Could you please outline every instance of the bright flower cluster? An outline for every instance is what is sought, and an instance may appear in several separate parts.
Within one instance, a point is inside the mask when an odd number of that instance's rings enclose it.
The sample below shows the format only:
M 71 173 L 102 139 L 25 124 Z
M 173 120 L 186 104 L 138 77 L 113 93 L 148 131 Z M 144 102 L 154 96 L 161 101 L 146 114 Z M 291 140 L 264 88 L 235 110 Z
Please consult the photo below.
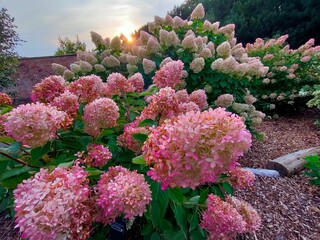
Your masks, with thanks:
M 38 101 L 41 102 L 46 103 L 51 102 L 54 98 L 58 96 L 65 91 L 66 83 L 63 77 L 55 75 L 54 75 L 43 79 L 41 82 L 36 84 L 33 88 L 31 95 L 31 100 L 34 102 Z
M 177 186 L 194 188 L 202 184 L 214 182 L 220 174 L 234 169 L 237 164 L 238 157 L 243 155 L 251 146 L 251 134 L 246 130 L 245 126 L 240 117 L 225 111 L 222 107 L 214 110 L 210 109 L 201 113 L 192 111 L 171 120 L 167 120 L 160 126 L 152 130 L 142 149 L 147 165 L 150 165 L 150 169 L 147 174 L 154 180 L 162 183 L 162 189 L 166 189 L 168 186 L 173 187 Z
M 233 197 L 228 197 L 226 201 L 222 201 L 217 195 L 210 194 L 207 199 L 207 209 L 203 212 L 202 219 L 200 226 L 208 232 L 210 240 L 233 239 L 239 233 L 249 232 L 253 232 L 257 230 L 260 226 L 261 220 L 255 209 L 252 208 L 252 206 L 245 202 L 237 199 Z
M 141 114 L 136 121 L 139 122 L 145 119 L 149 119 L 156 120 L 157 117 L 159 117 L 159 122 L 162 123 L 165 119 L 174 117 L 178 115 L 186 112 L 186 110 L 194 110 L 199 111 L 208 108 L 207 97 L 203 90 L 198 90 L 193 92 L 189 95 L 186 90 L 176 91 L 170 87 L 160 88 L 159 92 L 152 96 L 149 105 L 145 107 Z
M 99 97 L 102 97 L 104 92 L 104 85 L 100 77 L 99 77 L 95 75 L 91 75 L 89 76 L 85 76 L 81 77 L 75 81 L 70 83 L 68 86 L 68 90 L 72 93 L 79 97 L 79 102 L 82 103 L 86 103 L 90 102 Z
M 117 217 L 124 213 L 124 218 L 131 220 L 137 216 L 141 216 L 146 209 L 146 205 L 151 201 L 151 191 L 142 174 L 139 174 L 135 171 L 130 171 L 127 169 L 120 166 L 110 167 L 108 171 L 101 175 L 100 179 L 96 188 L 97 196 L 97 203 L 100 209 L 98 218 L 97 220 L 105 224 L 107 224 L 114 221 L 116 217 Z
M 55 98 L 54 99 L 50 104 L 53 106 L 56 106 L 58 110 L 66 112 L 71 119 L 73 119 L 77 116 L 77 112 L 79 108 L 78 96 L 69 92 L 67 89 L 65 92 Z
M 133 85 L 128 82 L 127 80 L 122 74 L 118 73 L 113 73 L 108 76 L 107 81 L 105 88 L 105 90 L 106 96 L 111 97 L 114 95 L 122 96 L 124 93 L 133 92 L 134 90 L 134 89 Z
M 119 116 L 119 108 L 113 100 L 109 98 L 99 98 L 90 103 L 85 106 L 83 119 L 84 123 L 84 131 L 90 135 L 96 137 L 98 137 L 101 131 L 101 129 L 114 127 Z
M 5 93 L 0 92 L 0 106 L 3 105 L 12 105 L 12 100 L 9 95 L 8 95 Z
M 87 173 L 80 166 L 75 166 L 70 170 L 63 168 L 56 168 L 50 173 L 47 169 L 42 169 L 32 178 L 23 181 L 14 192 L 14 206 L 16 227 L 19 227 L 22 238 L 27 238 L 31 240 L 64 239 L 76 239 L 83 240 L 88 239 L 91 231 L 91 226 L 93 219 L 93 208 L 90 208 L 90 191 L 86 177 Z
M 134 139 L 132 135 L 135 134 L 139 133 L 140 134 L 144 134 L 148 135 L 150 132 L 149 127 L 147 126 L 141 127 L 137 127 L 137 122 L 133 122 L 129 124 L 127 124 L 124 128 L 124 133 L 119 136 L 117 140 L 119 145 L 120 146 L 125 147 L 129 149 L 137 154 L 139 154 L 141 153 L 141 149 L 143 145 L 143 142 L 138 140 Z
M 87 154 L 85 154 L 82 152 L 77 153 L 76 156 L 78 157 L 77 161 L 78 161 L 89 166 L 100 167 L 104 166 L 112 157 L 112 153 L 110 151 L 108 147 L 103 147 L 105 146 L 97 144 L 87 145 Z
M 41 146 L 45 144 L 56 137 L 56 133 L 58 129 L 63 127 L 66 120 L 67 114 L 64 112 L 56 110 L 56 107 L 48 106 L 42 103 L 37 102 L 31 104 L 21 105 L 14 109 L 10 112 L 4 125 L 5 129 L 9 136 L 13 137 L 15 140 L 31 147 L 36 147 Z
M 182 78 L 183 73 L 182 73 L 184 65 L 182 61 L 178 60 L 179 61 L 173 61 L 166 64 L 159 70 L 155 73 L 155 75 L 153 78 L 153 82 L 158 88 L 169 87 L 175 89 L 176 87 L 180 82 Z
M 252 185 L 255 179 L 255 175 L 251 172 L 247 170 L 243 170 L 245 169 L 238 167 L 233 170 L 229 172 L 230 177 L 229 180 L 231 185 L 235 188 L 237 188 L 242 189 Z

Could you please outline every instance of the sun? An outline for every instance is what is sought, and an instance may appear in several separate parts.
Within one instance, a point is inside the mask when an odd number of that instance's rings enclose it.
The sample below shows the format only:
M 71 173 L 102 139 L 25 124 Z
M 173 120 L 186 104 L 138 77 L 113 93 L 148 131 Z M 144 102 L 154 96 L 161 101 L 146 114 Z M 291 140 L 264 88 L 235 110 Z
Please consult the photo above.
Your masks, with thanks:
M 133 38 L 130 36 L 126 36 L 127 40 L 129 43 L 133 42 Z
M 124 22 L 123 24 L 118 27 L 117 28 L 117 35 L 123 34 L 126 38 L 127 38 L 128 42 L 132 42 L 133 40 L 131 36 L 131 35 L 135 30 L 137 27 L 133 24 L 130 22 Z

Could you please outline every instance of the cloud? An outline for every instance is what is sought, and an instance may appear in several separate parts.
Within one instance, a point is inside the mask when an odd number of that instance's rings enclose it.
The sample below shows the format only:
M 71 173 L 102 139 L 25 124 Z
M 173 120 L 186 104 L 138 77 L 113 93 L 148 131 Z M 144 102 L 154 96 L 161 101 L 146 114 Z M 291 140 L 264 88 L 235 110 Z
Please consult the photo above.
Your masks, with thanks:
M 7 8 L 10 15 L 15 18 L 15 23 L 18 27 L 17 31 L 22 39 L 26 41 L 23 45 L 18 47 L 17 50 L 20 55 L 30 57 L 35 56 L 52 55 L 58 47 L 58 37 L 68 37 L 74 40 L 78 34 L 81 41 L 86 42 L 87 46 L 92 46 L 90 39 L 90 31 L 94 31 L 100 34 L 104 37 L 114 37 L 122 32 L 126 34 L 137 29 L 148 22 L 153 20 L 154 15 L 163 16 L 176 5 L 181 4 L 184 0 L 158 0 L 154 1 L 146 0 L 125 0 L 121 1 L 107 0 L 67 0 L 57 0 L 53 1 L 45 0 L 30 0 L 26 1 L 16 0 L 2 0 L 2 6 Z

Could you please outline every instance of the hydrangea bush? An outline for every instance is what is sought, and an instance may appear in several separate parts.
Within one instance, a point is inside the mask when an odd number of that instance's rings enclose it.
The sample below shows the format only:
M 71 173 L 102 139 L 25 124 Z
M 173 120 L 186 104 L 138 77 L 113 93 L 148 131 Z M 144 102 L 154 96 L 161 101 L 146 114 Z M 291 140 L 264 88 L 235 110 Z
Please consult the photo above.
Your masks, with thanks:
M 320 81 L 319 69 L 320 59 L 320 46 L 314 46 L 314 39 L 310 39 L 308 42 L 296 49 L 290 49 L 290 46 L 285 42 L 289 35 L 284 35 L 276 39 L 264 40 L 260 38 L 256 39 L 255 43 L 246 45 L 246 50 L 249 56 L 254 57 L 258 57 L 264 65 L 269 67 L 269 70 L 265 78 L 256 79 L 255 78 L 250 86 L 250 90 L 258 100 L 257 105 L 260 110 L 272 112 L 276 110 L 280 111 L 291 106 L 296 107 L 302 104 L 304 105 L 314 90 L 315 85 L 319 85 Z
M 77 61 L 70 65 L 70 69 L 54 64 L 55 73 L 60 74 L 69 80 L 74 80 L 83 75 L 94 74 L 105 80 L 117 72 L 131 76 L 137 73 L 141 74 L 145 80 L 147 88 L 152 83 L 158 88 L 170 87 L 175 90 L 186 89 L 189 94 L 194 91 L 202 89 L 207 93 L 209 106 L 216 107 L 215 102 L 220 95 L 227 94 L 232 94 L 236 103 L 249 105 L 251 114 L 241 108 L 227 108 L 236 114 L 240 110 L 244 111 L 243 115 L 249 128 L 253 130 L 261 121 L 251 120 L 253 118 L 261 118 L 263 114 L 257 113 L 252 103 L 248 103 L 245 99 L 248 94 L 247 89 L 253 80 L 265 77 L 268 71 L 268 67 L 264 66 L 258 57 L 249 57 L 241 43 L 237 43 L 235 36 L 235 25 L 231 24 L 221 27 L 219 22 L 212 23 L 204 19 L 205 13 L 201 4 L 195 9 L 195 13 L 190 16 L 190 21 L 184 20 L 177 16 L 173 18 L 168 15 L 164 18 L 156 16 L 153 22 L 148 22 L 148 32 L 140 31 L 137 39 L 132 44 L 115 36 L 112 40 L 108 38 L 104 39 L 97 33 L 91 31 L 91 38 L 96 47 L 94 51 L 79 51 L 77 57 Z M 184 70 L 181 77 L 181 69 Z M 124 85 L 123 88 L 131 88 Z
M 142 32 L 135 46 L 121 45 L 120 39 L 104 40 L 97 34 L 91 34 L 98 49 L 93 53 L 79 53 L 79 61 L 71 65 L 70 70 L 54 66 L 62 75 L 50 76 L 34 86 L 31 98 L 34 102 L 13 108 L 8 106 L 8 101 L 1 103 L 0 133 L 6 134 L 0 140 L 9 147 L 0 148 L 0 202 L 1 209 L 10 211 L 23 238 L 36 239 L 106 239 L 110 231 L 110 224 L 119 219 L 125 220 L 128 228 L 141 229 L 141 235 L 146 239 L 229 239 L 240 233 L 252 233 L 258 229 L 261 221 L 256 211 L 247 203 L 232 197 L 234 188 L 245 188 L 253 183 L 254 175 L 242 169 L 237 161 L 251 146 L 251 134 L 245 127 L 246 117 L 231 113 L 230 109 L 262 116 L 253 106 L 254 99 L 249 92 L 241 87 L 218 98 L 224 88 L 215 96 L 206 94 L 211 85 L 201 74 L 203 60 L 195 60 L 209 53 L 205 44 L 209 44 L 213 57 L 213 40 L 221 41 L 215 50 L 222 61 L 228 61 L 235 40 L 229 39 L 233 32 L 232 25 L 219 31 L 216 24 L 202 23 L 199 19 L 203 17 L 203 8 L 201 4 L 192 12 L 193 23 L 167 17 L 163 20 L 157 17 L 150 28 L 154 27 L 155 37 Z M 249 58 L 234 64 L 256 66 L 254 71 L 250 68 L 243 76 L 263 75 L 266 70 L 258 60 Z M 178 60 L 182 48 L 191 57 L 190 62 Z M 173 50 L 172 59 L 160 61 L 164 53 Z M 143 58 L 129 53 L 139 48 L 145 54 Z M 211 34 L 208 40 L 203 39 L 205 26 Z M 197 77 L 195 86 L 189 87 L 192 76 Z M 198 36 L 191 33 L 190 28 L 200 30 Z M 216 60 L 212 57 L 212 63 L 205 63 L 212 73 L 211 65 Z M 141 73 L 130 70 L 141 68 L 147 71 Z M 143 86 L 151 78 L 153 83 L 148 87 Z M 124 58 L 127 71 L 121 71 Z M 235 102 L 241 94 L 243 103 Z M 232 77 L 230 81 L 244 81 Z M 224 78 L 229 74 L 220 72 Z M 189 70 L 189 81 L 185 69 Z M 123 47 L 132 49 L 124 52 Z M 169 28 L 176 28 L 178 34 Z

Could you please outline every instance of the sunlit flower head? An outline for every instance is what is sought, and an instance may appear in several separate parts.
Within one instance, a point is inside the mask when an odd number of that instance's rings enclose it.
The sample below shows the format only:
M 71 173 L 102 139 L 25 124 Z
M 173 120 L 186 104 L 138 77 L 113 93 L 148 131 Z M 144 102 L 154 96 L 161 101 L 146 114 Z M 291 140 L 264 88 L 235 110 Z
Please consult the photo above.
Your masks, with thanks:
M 15 140 L 31 147 L 36 147 L 41 146 L 45 144 L 56 137 L 56 133 L 58 129 L 63 127 L 63 124 L 66 119 L 67 115 L 65 112 L 59 111 L 55 107 L 46 105 L 42 103 L 37 102 L 31 104 L 21 105 L 14 109 L 10 112 L 6 122 L 4 124 L 5 130 L 9 136 L 13 137 Z
M 55 75 L 44 78 L 41 82 L 34 85 L 31 95 L 31 100 L 34 102 L 39 101 L 45 103 L 47 103 L 51 101 L 57 96 L 58 96 L 65 91 L 66 83 L 63 77 Z
M 150 167 L 148 174 L 153 180 L 161 182 L 163 189 L 177 186 L 194 188 L 202 184 L 215 182 L 220 173 L 233 169 L 237 164 L 238 157 L 248 150 L 251 144 L 251 137 L 240 117 L 233 115 L 221 108 L 202 112 L 197 112 L 191 111 L 170 120 L 166 120 L 162 125 L 152 130 L 142 149 L 145 161 Z
M 101 130 L 105 128 L 110 128 L 114 127 L 119 116 L 119 109 L 115 102 L 111 99 L 107 98 L 99 98 L 90 103 L 85 106 L 83 119 L 84 123 L 84 131 L 90 135 L 95 137 L 99 136 Z
M 22 238 L 33 240 L 62 239 L 76 239 L 83 240 L 88 239 L 92 228 L 91 226 L 94 218 L 94 208 L 90 198 L 90 190 L 87 178 L 88 173 L 78 166 L 75 166 L 69 170 L 65 168 L 55 168 L 51 173 L 46 169 L 42 169 L 31 178 L 23 181 L 14 191 L 14 199 L 15 221 L 16 225 L 20 230 Z
M 184 65 L 182 61 L 178 60 L 179 61 L 173 61 L 166 64 L 159 70 L 158 70 L 153 78 L 154 83 L 158 88 L 167 87 L 175 88 L 177 84 L 181 81 L 182 75 L 182 73 Z
M 79 102 L 82 103 L 87 103 L 92 101 L 97 98 L 101 97 L 103 95 L 104 87 L 102 80 L 99 76 L 93 75 L 88 75 L 90 76 L 85 76 L 81 77 L 77 80 L 69 84 L 68 89 L 69 91 L 79 97 Z
M 150 187 L 145 180 L 144 175 L 136 173 L 138 171 L 130 171 L 127 169 L 120 166 L 110 167 L 107 172 L 101 175 L 100 179 L 96 188 L 97 196 L 97 204 L 100 210 L 99 215 L 97 220 L 104 224 L 108 224 L 114 221 L 119 215 L 124 214 L 123 218 L 131 220 L 137 216 L 141 216 L 146 210 L 146 206 L 152 199 Z

